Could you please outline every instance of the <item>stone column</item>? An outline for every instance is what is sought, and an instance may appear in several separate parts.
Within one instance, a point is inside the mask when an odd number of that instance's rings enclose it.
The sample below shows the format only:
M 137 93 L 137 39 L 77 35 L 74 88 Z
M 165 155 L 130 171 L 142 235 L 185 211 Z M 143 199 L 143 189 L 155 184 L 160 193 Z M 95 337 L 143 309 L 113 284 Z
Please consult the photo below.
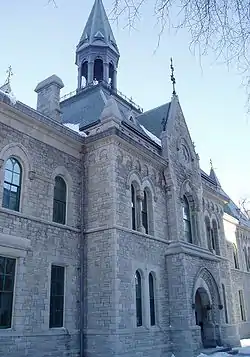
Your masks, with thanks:
M 91 84 L 92 83 L 94 78 L 93 79 L 94 73 L 94 62 L 88 62 L 88 80 L 87 84 Z
M 79 66 L 78 69 L 78 81 L 77 88 L 80 89 L 81 89 L 81 84 L 82 80 L 81 75 L 81 66 Z
M 103 81 L 107 84 L 108 84 L 109 78 L 109 63 L 103 63 Z
M 138 231 L 143 232 L 145 230 L 142 224 L 142 204 L 144 197 L 144 192 L 140 190 L 139 189 L 136 193 L 137 208 L 136 212 L 137 220 L 137 225 Z
M 114 69 L 113 78 L 113 83 L 112 87 L 115 91 L 117 88 L 117 71 L 118 70 Z

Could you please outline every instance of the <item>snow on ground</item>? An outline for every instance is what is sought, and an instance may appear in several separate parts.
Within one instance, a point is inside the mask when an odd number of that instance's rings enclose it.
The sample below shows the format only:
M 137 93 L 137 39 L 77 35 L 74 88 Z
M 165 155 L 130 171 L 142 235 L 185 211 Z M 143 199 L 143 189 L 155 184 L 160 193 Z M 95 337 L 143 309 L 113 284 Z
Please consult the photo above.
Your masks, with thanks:
M 66 123 L 63 125 L 70 129 L 76 132 L 82 136 L 85 137 L 87 136 L 84 132 L 79 130 L 79 124 Z
M 239 351 L 237 355 L 235 355 L 236 357 L 239 356 L 246 357 L 250 357 L 250 339 L 244 339 L 242 340 L 241 341 L 241 347 L 237 348 L 235 348 Z M 230 357 L 233 356 L 225 352 L 218 352 L 211 355 L 209 356 L 214 357 Z M 197 357 L 207 357 L 208 355 L 202 353 Z

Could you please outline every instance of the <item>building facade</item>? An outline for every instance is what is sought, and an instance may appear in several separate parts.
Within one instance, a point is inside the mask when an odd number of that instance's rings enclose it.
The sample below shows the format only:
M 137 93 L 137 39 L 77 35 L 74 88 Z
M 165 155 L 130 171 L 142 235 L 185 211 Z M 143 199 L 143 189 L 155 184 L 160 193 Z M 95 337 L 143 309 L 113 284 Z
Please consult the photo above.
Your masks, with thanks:
M 120 54 L 101 0 L 96 0 L 76 50 L 77 90 L 60 100 L 61 79 L 53 75 L 37 85 L 37 110 L 13 99 L 8 81 L 0 88 L 0 355 L 14 357 L 58 357 L 159 356 L 194 357 L 205 347 L 226 346 L 237 346 L 241 338 L 250 336 L 250 222 L 223 190 L 212 167 L 209 175 L 201 170 L 198 157 L 191 139 L 177 95 L 173 94 L 170 102 L 146 112 L 117 90 L 117 70 Z

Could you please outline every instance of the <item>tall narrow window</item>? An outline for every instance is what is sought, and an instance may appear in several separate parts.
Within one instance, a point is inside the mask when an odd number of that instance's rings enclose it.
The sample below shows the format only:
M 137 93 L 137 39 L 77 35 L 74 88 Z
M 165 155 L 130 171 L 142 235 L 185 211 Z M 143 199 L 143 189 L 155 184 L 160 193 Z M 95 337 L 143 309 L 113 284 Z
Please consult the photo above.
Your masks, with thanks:
M 3 207 L 8 208 L 15 211 L 19 211 L 20 205 L 21 180 L 22 172 L 21 166 L 18 161 L 14 158 L 9 158 L 6 163 L 5 167 L 4 180 L 3 203 L 2 202 Z
M 225 322 L 228 323 L 228 318 L 227 305 L 226 296 L 225 287 L 223 283 L 222 285 L 223 301 L 224 306 Z
M 243 291 L 241 290 L 239 290 L 239 296 L 240 312 L 241 320 L 244 321 L 246 321 L 245 307 L 244 304 Z
M 0 256 L 0 329 L 6 329 L 11 327 L 12 314 L 13 298 L 14 287 L 15 273 L 15 259 L 9 258 L 4 257 Z
M 211 236 L 211 232 L 210 221 L 208 217 L 206 215 L 205 220 L 206 233 L 207 241 L 208 248 L 211 252 L 212 251 Z
M 190 210 L 189 203 L 186 197 L 184 195 L 183 200 L 183 216 L 184 230 L 184 234 L 187 241 L 187 242 L 192 243 L 192 239 L 191 224 Z
M 144 194 L 142 204 L 142 224 L 145 230 L 145 233 L 148 234 L 148 200 L 146 191 L 144 189 Z
M 51 280 L 50 303 L 50 315 L 49 326 L 50 328 L 63 327 L 63 323 L 64 301 L 64 274 L 65 268 L 61 266 L 52 265 L 51 270 Z
M 212 224 L 212 228 L 211 235 L 213 251 L 218 255 L 220 255 L 219 243 L 218 226 L 218 225 L 215 219 L 213 219 Z
M 132 217 L 132 229 L 135 230 L 136 230 L 137 227 L 136 222 L 136 191 L 133 184 L 131 186 L 131 201 Z
M 155 315 L 155 299 L 154 282 L 154 278 L 152 273 L 150 273 L 149 276 L 149 292 L 150 310 L 150 322 L 151 326 L 154 326 L 156 322 Z
M 137 326 L 142 326 L 142 285 L 141 276 L 139 272 L 140 271 L 136 271 L 135 276 L 136 301 L 136 316 Z
M 245 260 L 246 270 L 247 271 L 249 271 L 249 267 L 248 260 L 247 250 L 245 246 L 243 250 Z
M 238 256 L 237 248 L 235 244 L 233 244 L 233 251 L 234 267 L 235 269 L 239 269 L 239 265 Z
M 66 184 L 62 177 L 58 176 L 57 175 L 55 179 L 54 192 L 53 215 L 53 221 L 61 224 L 65 224 L 66 214 Z

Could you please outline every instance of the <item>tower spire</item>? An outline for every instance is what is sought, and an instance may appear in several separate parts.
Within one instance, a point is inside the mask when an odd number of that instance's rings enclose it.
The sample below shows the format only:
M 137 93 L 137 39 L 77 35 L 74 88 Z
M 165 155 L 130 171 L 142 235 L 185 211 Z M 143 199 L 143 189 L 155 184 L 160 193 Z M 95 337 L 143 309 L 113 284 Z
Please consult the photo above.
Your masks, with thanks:
M 102 0 L 95 0 L 94 4 L 77 47 L 76 52 L 76 63 L 78 67 L 78 89 L 88 84 L 92 84 L 94 80 L 103 81 L 110 85 L 114 89 L 116 89 L 116 72 L 120 54 L 105 10 L 103 5 Z
M 12 77 L 13 75 L 12 68 L 11 64 L 6 71 L 7 77 L 5 83 L 5 84 L 9 84 L 10 82 L 11 75 Z
M 173 60 L 171 56 L 170 61 L 170 66 L 171 72 L 171 76 L 170 76 L 173 88 L 173 90 L 172 94 L 175 95 L 176 95 L 175 84 L 176 86 L 176 80 L 174 75 L 174 71 Z

